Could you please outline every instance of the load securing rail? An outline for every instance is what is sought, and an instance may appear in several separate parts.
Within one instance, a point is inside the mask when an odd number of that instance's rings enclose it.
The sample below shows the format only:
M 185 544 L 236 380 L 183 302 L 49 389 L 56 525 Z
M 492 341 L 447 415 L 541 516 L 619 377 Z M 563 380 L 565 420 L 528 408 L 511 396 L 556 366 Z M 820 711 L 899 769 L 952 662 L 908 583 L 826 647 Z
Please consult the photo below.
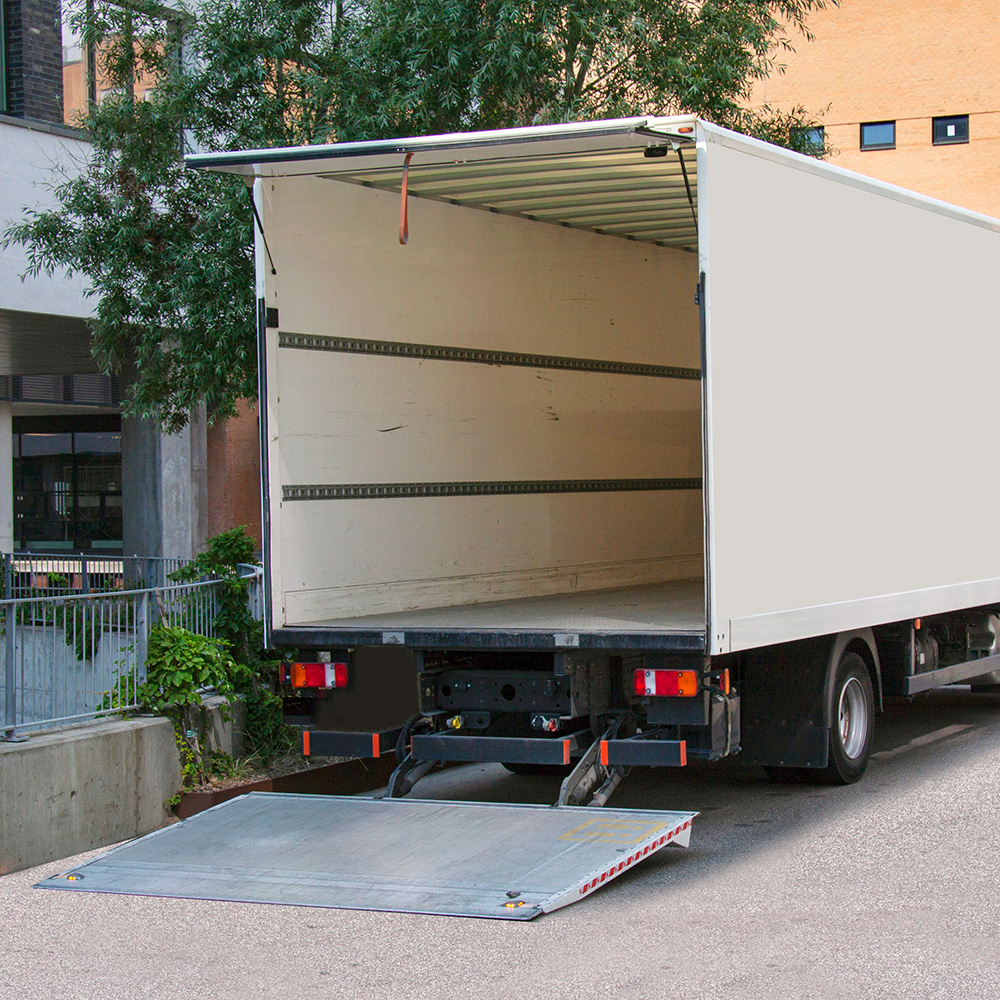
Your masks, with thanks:
M 250 793 L 112 850 L 84 864 L 38 883 L 41 888 L 522 920 L 528 920 L 584 898 L 669 844 L 687 846 L 695 813 L 354 797 Z

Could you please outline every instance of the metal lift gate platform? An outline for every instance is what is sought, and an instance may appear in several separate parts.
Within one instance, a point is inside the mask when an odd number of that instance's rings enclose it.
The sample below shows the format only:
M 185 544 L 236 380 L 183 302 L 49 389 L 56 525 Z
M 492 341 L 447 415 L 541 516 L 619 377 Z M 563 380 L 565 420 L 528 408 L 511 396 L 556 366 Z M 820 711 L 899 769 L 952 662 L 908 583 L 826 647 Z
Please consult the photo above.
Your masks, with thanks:
M 38 887 L 142 895 L 527 920 L 584 898 L 668 844 L 687 846 L 695 813 L 357 797 L 249 793 L 112 850 L 76 868 L 38 883 Z

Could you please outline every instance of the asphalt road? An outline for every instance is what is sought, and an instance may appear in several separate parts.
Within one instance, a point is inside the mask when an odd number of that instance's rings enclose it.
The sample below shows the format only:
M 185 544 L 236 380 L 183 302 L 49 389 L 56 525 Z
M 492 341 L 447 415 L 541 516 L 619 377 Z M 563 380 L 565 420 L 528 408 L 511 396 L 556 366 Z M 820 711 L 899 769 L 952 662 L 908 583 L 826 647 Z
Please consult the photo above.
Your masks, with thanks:
M 689 850 L 667 849 L 579 904 L 526 923 L 33 890 L 32 884 L 92 854 L 0 878 L 0 994 L 7 1000 L 50 998 L 355 998 L 623 998 L 952 998 L 996 998 L 1000 988 L 1000 697 L 953 689 L 921 697 L 909 705 L 893 705 L 879 721 L 876 752 L 864 781 L 848 788 L 772 785 L 757 768 L 695 764 L 682 771 L 637 771 L 615 792 L 611 806 L 700 810 Z M 424 797 L 543 802 L 554 800 L 558 779 L 514 777 L 496 766 L 471 765 L 430 776 L 417 787 Z

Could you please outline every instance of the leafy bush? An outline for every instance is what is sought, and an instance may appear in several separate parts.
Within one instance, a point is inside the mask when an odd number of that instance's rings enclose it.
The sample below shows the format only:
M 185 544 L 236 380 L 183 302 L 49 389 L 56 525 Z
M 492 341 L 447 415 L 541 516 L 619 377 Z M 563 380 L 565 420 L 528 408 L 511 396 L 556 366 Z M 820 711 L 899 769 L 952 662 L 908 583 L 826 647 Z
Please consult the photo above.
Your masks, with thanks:
M 236 696 L 241 675 L 246 673 L 246 667 L 237 664 L 229 653 L 226 641 L 202 636 L 183 628 L 158 625 L 151 630 L 146 663 L 146 681 L 138 688 L 138 695 L 144 705 L 152 711 L 169 715 L 202 703 L 201 689 L 212 688 L 229 700 Z
M 129 674 L 119 677 L 114 688 L 105 695 L 103 707 L 112 708 L 137 704 L 173 719 L 182 767 L 182 790 L 204 782 L 209 775 L 232 777 L 241 764 L 219 750 L 203 752 L 207 716 L 202 707 L 202 691 L 211 688 L 228 701 L 241 697 L 245 708 L 244 750 L 258 765 L 266 767 L 275 756 L 293 749 L 294 741 L 283 720 L 283 707 L 273 663 L 262 647 L 262 626 L 250 613 L 247 582 L 239 578 L 238 566 L 253 561 L 254 544 L 242 525 L 209 539 L 207 550 L 190 563 L 170 574 L 175 582 L 194 582 L 208 575 L 217 578 L 217 611 L 214 623 L 218 638 L 209 638 L 180 627 L 159 624 L 151 630 L 146 658 L 146 680 L 137 686 Z
M 233 658 L 244 666 L 234 681 L 234 690 L 244 698 L 245 713 L 244 747 L 266 765 L 274 756 L 294 748 L 294 739 L 284 723 L 282 700 L 278 693 L 274 659 L 263 647 L 263 627 L 250 613 L 247 582 L 239 577 L 239 566 L 254 563 L 255 548 L 253 540 L 242 525 L 221 533 L 208 540 L 206 551 L 200 554 L 190 563 L 171 574 L 171 579 L 181 582 L 192 582 L 208 575 L 218 578 L 215 630 L 224 641 Z

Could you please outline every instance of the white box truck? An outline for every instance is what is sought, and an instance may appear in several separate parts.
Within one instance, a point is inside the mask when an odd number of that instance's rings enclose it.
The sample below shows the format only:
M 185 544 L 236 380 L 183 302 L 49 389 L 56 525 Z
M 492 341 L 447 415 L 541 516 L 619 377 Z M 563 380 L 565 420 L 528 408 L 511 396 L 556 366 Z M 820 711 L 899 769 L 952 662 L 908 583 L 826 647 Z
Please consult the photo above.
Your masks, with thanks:
M 1000 471 L 991 461 L 1000 348 L 996 301 L 1000 240 L 998 221 L 683 116 L 594 122 L 469 134 L 191 156 L 192 166 L 244 173 L 253 184 L 257 237 L 267 628 L 270 643 L 296 650 L 290 675 L 309 719 L 306 752 L 400 756 L 390 793 L 400 795 L 435 761 L 494 760 L 518 769 L 578 764 L 563 799 L 605 798 L 628 765 L 673 765 L 735 753 L 781 777 L 807 768 L 829 782 L 853 782 L 864 772 L 881 700 L 963 680 L 987 688 L 1000 680 Z

